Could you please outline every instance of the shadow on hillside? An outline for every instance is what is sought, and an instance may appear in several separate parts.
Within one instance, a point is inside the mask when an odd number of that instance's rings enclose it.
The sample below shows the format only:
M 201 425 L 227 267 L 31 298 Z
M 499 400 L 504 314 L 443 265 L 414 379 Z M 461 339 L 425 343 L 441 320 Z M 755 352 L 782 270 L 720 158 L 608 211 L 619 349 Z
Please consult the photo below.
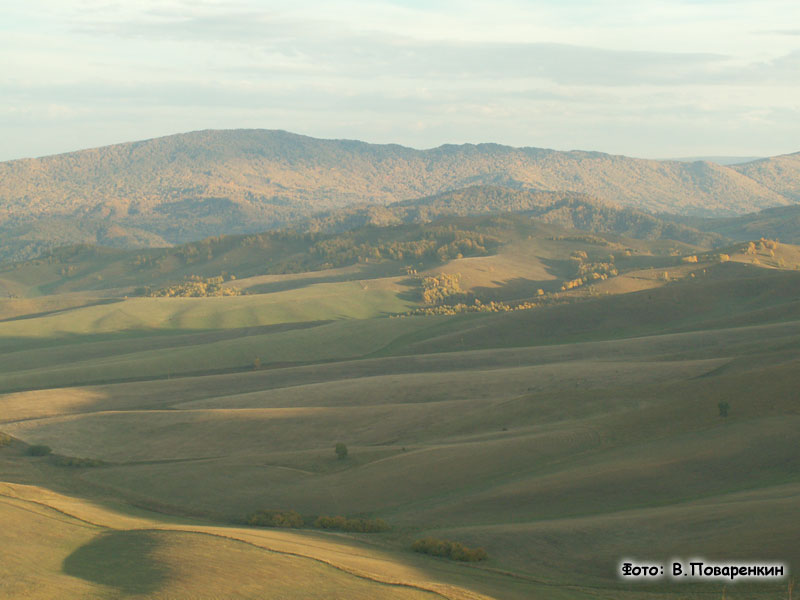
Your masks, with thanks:
M 493 281 L 494 286 L 478 286 L 471 288 L 474 295 L 483 300 L 505 301 L 524 300 L 536 297 L 539 288 L 546 292 L 556 292 L 560 290 L 563 280 L 572 278 L 574 271 L 574 263 L 568 260 L 562 260 L 539 258 L 538 260 L 545 266 L 547 273 L 555 279 L 536 280 L 523 277 L 516 277 L 503 280 Z
M 575 263 L 567 259 L 561 259 L 539 258 L 540 262 L 546 267 L 547 272 L 557 279 L 569 279 L 575 276 Z
M 159 541 L 152 532 L 142 531 L 115 531 L 100 535 L 65 558 L 62 564 L 62 570 L 65 574 L 97 584 L 114 588 L 127 595 L 152 593 L 162 587 L 167 578 L 167 569 L 154 558 L 153 554 L 159 545 Z
M 405 273 L 399 264 L 385 263 L 359 265 L 360 269 L 350 272 L 331 274 L 327 274 L 323 271 L 316 276 L 302 277 L 254 285 L 245 289 L 250 294 L 266 294 L 304 288 L 313 285 L 323 283 L 336 283 L 383 278 L 388 277 L 395 277 Z
M 561 280 L 557 279 L 539 280 L 535 280 L 522 277 L 518 277 L 501 281 L 494 281 L 495 286 L 491 287 L 473 287 L 471 290 L 475 296 L 483 300 L 506 301 L 525 300 L 535 298 L 539 289 L 541 289 L 545 292 L 555 292 L 560 290 L 561 284 Z
M 120 298 L 109 298 L 96 301 L 60 309 L 35 313 L 30 313 L 17 316 L 0 319 L 0 323 L 7 322 L 33 319 L 60 314 L 81 309 L 97 306 L 113 304 L 123 302 L 124 300 Z
M 3 344 L 0 348 L 0 355 L 15 352 L 81 344 L 81 349 L 68 362 L 75 362 L 105 354 L 108 350 L 100 345 L 104 343 L 118 344 L 124 341 L 124 349 L 114 348 L 116 354 L 125 354 L 142 351 L 180 347 L 217 342 L 231 339 L 270 334 L 299 329 L 311 328 L 331 323 L 331 318 L 322 320 L 280 323 L 223 329 L 147 329 L 106 333 L 70 333 L 52 337 L 36 338 L 18 336 L 3 338 Z M 91 352 L 90 344 L 95 344 L 95 353 Z
M 401 300 L 408 302 L 420 302 L 422 297 L 422 286 L 421 282 L 413 277 L 409 277 L 398 282 L 407 289 L 397 294 L 397 297 Z

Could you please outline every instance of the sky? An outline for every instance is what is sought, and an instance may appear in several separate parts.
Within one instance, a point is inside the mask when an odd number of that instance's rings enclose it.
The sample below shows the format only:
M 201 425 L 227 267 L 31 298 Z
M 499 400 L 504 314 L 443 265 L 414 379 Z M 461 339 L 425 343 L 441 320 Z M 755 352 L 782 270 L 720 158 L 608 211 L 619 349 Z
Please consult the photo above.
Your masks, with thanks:
M 202 129 L 260 128 L 285 130 L 321 138 L 343 138 L 428 148 L 447 143 L 493 142 L 517 146 L 594 150 L 650 158 L 697 156 L 765 156 L 800 151 L 800 3 L 796 0 L 354 0 L 343 1 L 199 0 L 0 0 L 0 160 L 39 156 Z

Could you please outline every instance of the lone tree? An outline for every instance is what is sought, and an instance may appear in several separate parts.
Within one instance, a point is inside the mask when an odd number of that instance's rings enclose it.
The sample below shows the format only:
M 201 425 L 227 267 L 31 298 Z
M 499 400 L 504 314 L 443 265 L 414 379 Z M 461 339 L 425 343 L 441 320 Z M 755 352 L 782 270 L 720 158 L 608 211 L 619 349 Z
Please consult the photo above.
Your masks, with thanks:
M 347 446 L 343 443 L 337 443 L 335 447 L 335 451 L 339 460 L 342 460 L 346 458 L 348 454 L 348 450 Z
M 718 403 L 719 415 L 721 417 L 727 417 L 729 413 L 729 407 L 730 409 L 729 403 L 725 401 L 722 401 Z
M 52 450 L 49 446 L 43 445 L 30 445 L 27 451 L 28 455 L 33 456 L 46 456 L 50 454 Z

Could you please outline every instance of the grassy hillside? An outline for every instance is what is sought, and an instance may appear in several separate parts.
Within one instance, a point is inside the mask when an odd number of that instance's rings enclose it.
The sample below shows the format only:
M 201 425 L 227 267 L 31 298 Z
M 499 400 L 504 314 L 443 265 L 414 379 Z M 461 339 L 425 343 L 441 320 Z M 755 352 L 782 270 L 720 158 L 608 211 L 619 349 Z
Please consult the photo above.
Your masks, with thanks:
M 461 351 L 424 355 L 412 335 L 442 340 L 434 331 L 456 323 L 440 317 L 415 333 L 405 329 L 398 343 L 417 350 L 412 356 L 395 346 L 390 357 L 220 375 L 15 393 L 2 396 L 3 430 L 30 443 L 46 443 L 65 455 L 102 458 L 107 467 L 71 470 L 49 465 L 46 459 L 6 456 L 5 479 L 117 496 L 136 505 L 233 521 L 258 508 L 295 509 L 305 515 L 334 514 L 379 516 L 392 524 L 393 530 L 369 539 L 401 561 L 420 560 L 407 550 L 411 541 L 426 534 L 488 549 L 487 565 L 462 568 L 457 583 L 498 598 L 552 597 L 539 588 L 545 581 L 565 597 L 640 595 L 616 579 L 614 568 L 618 556 L 632 555 L 662 559 L 690 554 L 725 560 L 751 557 L 797 562 L 794 518 L 799 493 L 795 390 L 797 322 L 597 342 Z M 169 539 L 142 539 L 165 553 L 148 552 L 157 566 L 164 560 L 173 572 L 195 563 L 192 539 L 181 540 L 171 551 Z M 682 597 L 686 593 L 719 593 L 720 586 L 657 584 L 647 589 L 664 597 Z M 81 537 L 86 562 L 113 541 L 135 552 L 139 538 L 121 536 L 106 543 Z M 777 585 L 738 586 L 729 597 L 777 597 Z M 233 547 L 208 548 L 202 552 L 222 552 L 225 560 L 252 562 Z M 189 593 L 150 573 L 147 584 L 179 595 Z M 346 461 L 337 460 L 332 446 L 343 440 L 351 450 Z M 732 406 L 729 418 L 718 417 L 717 403 L 724 400 Z M 494 329 L 517 314 L 495 316 Z M 493 569 L 514 574 L 492 579 Z M 575 318 L 587 309 L 577 303 Z
M 659 561 L 700 556 L 714 562 L 768 560 L 798 565 L 800 478 L 797 376 L 800 357 L 800 247 L 768 240 L 709 249 L 668 240 L 640 240 L 560 228 L 518 215 L 473 217 L 319 235 L 320 254 L 309 254 L 307 238 L 285 234 L 216 239 L 195 245 L 150 252 L 79 248 L 3 270 L 0 285 L 15 296 L 0 301 L 0 525 L 15 551 L 0 563 L 0 595 L 27 597 L 270 598 L 430 598 L 473 599 L 718 598 L 723 583 L 658 581 L 633 585 L 617 578 L 617 564 L 624 556 Z M 218 275 L 225 265 L 242 269 L 223 286 L 248 293 L 236 296 L 174 297 L 125 296 L 133 285 L 171 285 L 185 274 Z M 487 561 L 463 563 L 411 551 L 413 541 L 429 536 L 487 550 Z M 320 515 L 385 520 L 391 528 L 377 533 L 330 531 L 314 526 Z M 305 524 L 292 530 L 244 526 L 247 515 L 260 510 L 297 511 Z M 724 592 L 732 599 L 783 597 L 786 581 L 736 583 Z M 420 286 L 446 274 L 459 284 L 457 293 L 424 307 Z M 486 253 L 439 255 L 458 230 L 482 237 Z M 328 263 L 340 256 L 345 266 L 302 273 L 302 265 Z M 415 243 L 436 241 L 435 256 L 414 256 Z M 33 456 L 31 445 L 47 445 L 54 455 Z M 275 273 L 290 259 L 300 273 Z M 439 308 L 456 314 L 409 315 Z M 347 445 L 347 457 L 337 457 L 336 444 Z
M 384 204 L 436 194 L 473 185 L 497 185 L 511 188 L 589 194 L 603 200 L 650 211 L 700 215 L 735 214 L 797 201 L 792 155 L 731 167 L 705 162 L 651 161 L 593 152 L 562 152 L 533 148 L 514 148 L 492 144 L 447 146 L 426 150 L 342 140 L 320 140 L 279 131 L 234 130 L 195 132 L 41 158 L 0 163 L 0 226 L 4 255 L 23 260 L 57 244 L 85 242 L 115 246 L 156 245 L 185 242 L 214 235 L 244 233 L 280 226 L 320 211 L 360 203 Z
M 0 515 L 6 543 L 19 550 L 0 565 L 0 593 L 5 597 L 46 598 L 218 598 L 257 599 L 301 598 L 386 598 L 396 600 L 438 598 L 478 600 L 480 596 L 436 580 L 436 575 L 415 574 L 413 567 L 405 567 L 396 556 L 370 552 L 347 540 L 327 539 L 299 534 L 261 535 L 257 532 L 172 521 L 139 510 L 135 517 L 31 486 L 4 485 L 0 491 Z
M 766 209 L 758 212 L 735 217 L 717 219 L 691 220 L 687 221 L 693 226 L 708 231 L 717 233 L 734 240 L 755 240 L 760 238 L 777 239 L 791 243 L 800 243 L 800 207 L 790 206 Z
M 678 254 L 701 246 L 707 248 L 722 243 L 722 238 L 633 213 L 583 202 L 565 207 L 558 202 L 533 213 L 456 217 L 452 216 L 380 226 L 367 224 L 339 233 L 279 231 L 245 236 L 221 236 L 170 248 L 127 250 L 82 245 L 56 249 L 30 261 L 0 266 L 0 294 L 14 299 L 80 292 L 119 297 L 129 295 L 191 295 L 191 290 L 178 288 L 192 277 L 205 281 L 220 277 L 218 295 L 226 290 L 269 291 L 313 282 L 340 282 L 401 276 L 409 271 L 431 269 L 455 259 L 493 256 L 511 244 L 530 247 L 532 252 L 566 265 L 571 251 L 588 248 L 593 254 L 629 251 L 645 254 Z M 604 234 L 593 236 L 573 229 L 576 220 Z M 619 229 L 652 241 L 643 242 L 613 234 Z M 294 275 L 282 278 L 283 285 L 267 276 Z M 557 221 L 551 225 L 540 221 L 541 216 Z M 671 234 L 693 245 L 670 240 Z M 467 195 L 483 197 L 482 190 Z
M 457 256 L 486 255 L 494 252 L 500 244 L 526 234 L 542 233 L 543 229 L 526 217 L 485 218 L 453 219 L 423 224 L 411 223 L 397 227 L 377 229 L 370 226 L 339 234 L 299 233 L 290 230 L 243 236 L 220 236 L 171 248 L 143 249 L 134 251 L 82 245 L 59 248 L 32 260 L 0 267 L 0 284 L 8 297 L 45 295 L 81 291 L 102 291 L 106 293 L 146 295 L 170 284 L 178 284 L 193 276 L 202 279 L 221 277 L 229 288 L 242 288 L 233 280 L 254 276 L 276 274 L 296 274 L 325 270 L 321 277 L 341 281 L 365 276 L 356 271 L 332 272 L 334 268 L 362 264 L 369 278 L 406 273 L 405 265 L 423 266 L 437 264 Z

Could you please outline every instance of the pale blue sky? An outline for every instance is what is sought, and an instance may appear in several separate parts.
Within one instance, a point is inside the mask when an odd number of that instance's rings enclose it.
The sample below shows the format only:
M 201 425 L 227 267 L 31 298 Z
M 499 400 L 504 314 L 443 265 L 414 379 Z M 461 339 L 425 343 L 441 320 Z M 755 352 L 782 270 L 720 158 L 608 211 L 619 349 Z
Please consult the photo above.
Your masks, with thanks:
M 800 151 L 800 3 L 795 0 L 552 0 L 318 1 L 110 0 L 0 0 L 0 160 L 42 155 L 205 128 L 257 128 L 284 129 L 317 137 L 339 137 L 426 147 L 449 143 L 492 141 L 511 145 L 593 150 L 647 157 L 711 155 L 769 155 Z

